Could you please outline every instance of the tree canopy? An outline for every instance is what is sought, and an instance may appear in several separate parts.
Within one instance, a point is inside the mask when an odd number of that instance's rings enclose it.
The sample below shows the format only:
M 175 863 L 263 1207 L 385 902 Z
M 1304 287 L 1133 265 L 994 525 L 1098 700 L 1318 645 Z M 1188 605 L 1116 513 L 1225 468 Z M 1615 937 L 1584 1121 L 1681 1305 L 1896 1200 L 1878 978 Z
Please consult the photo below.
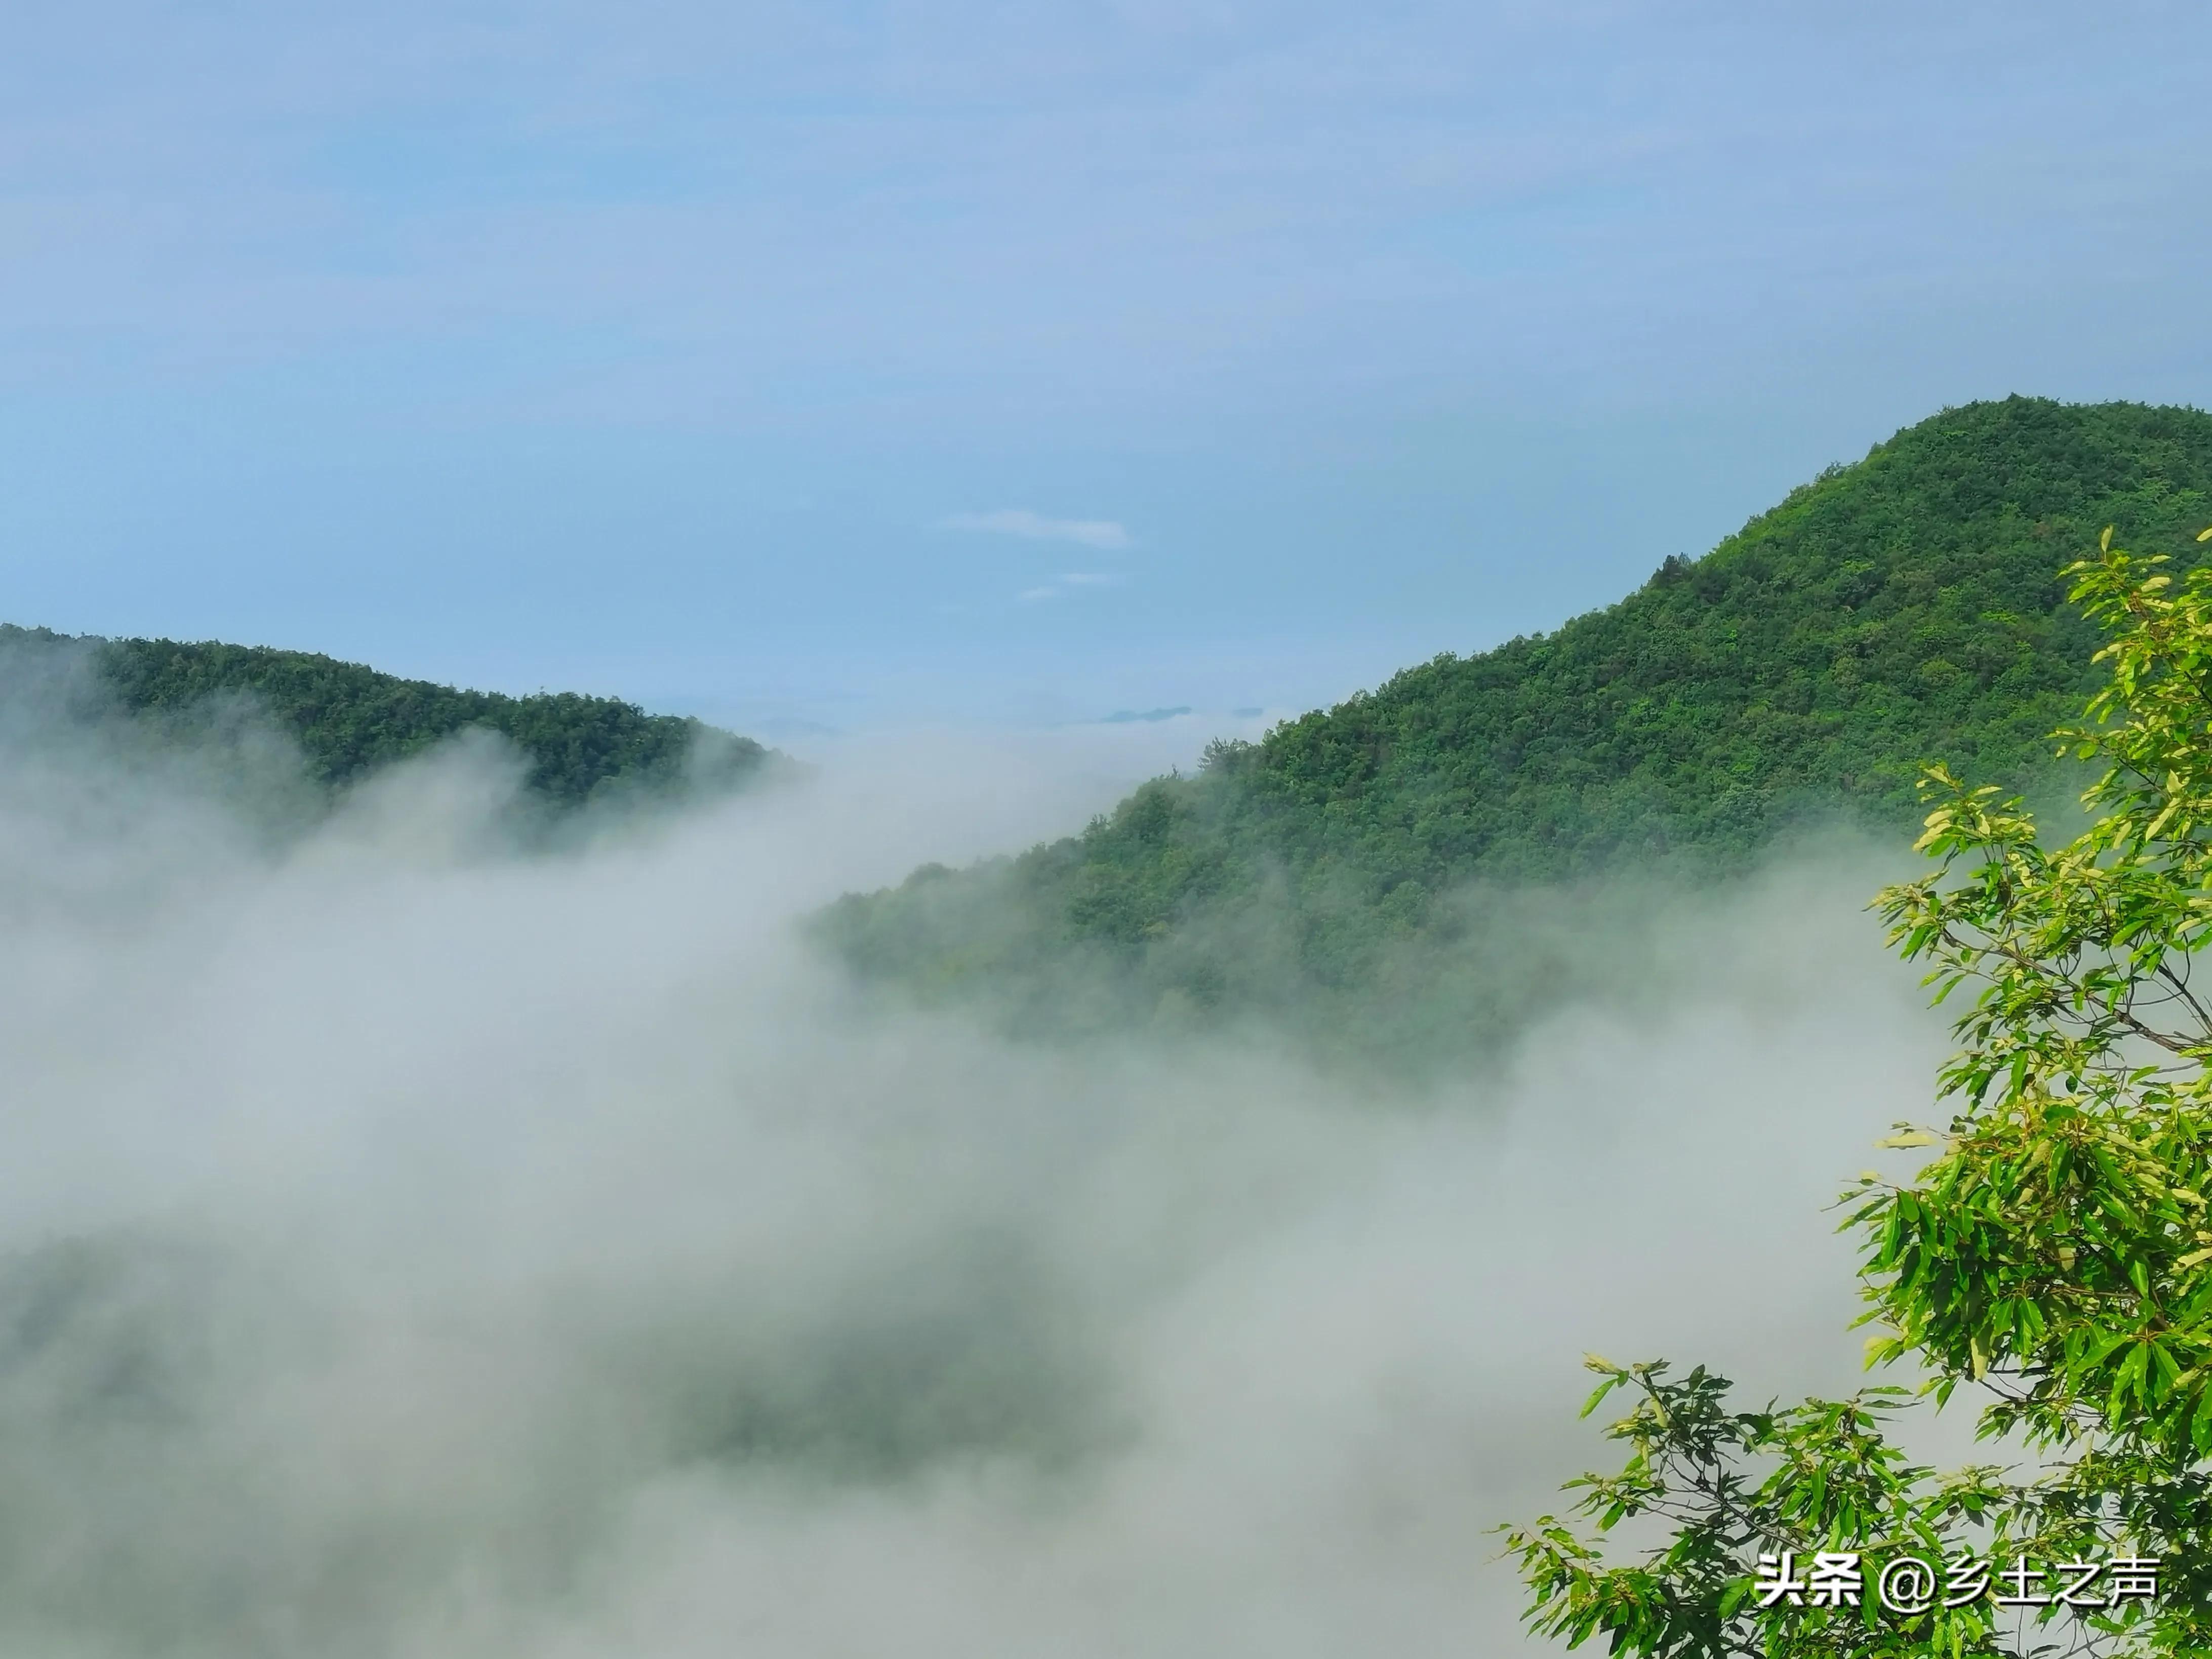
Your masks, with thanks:
M 2172 577 L 2114 545 L 2108 531 L 2098 556 L 2069 572 L 2089 617 L 2115 631 L 2100 656 L 2111 676 L 2060 741 L 2102 772 L 2084 799 L 2096 817 L 2086 833 L 2048 848 L 2021 801 L 1937 766 L 1924 780 L 1934 805 L 1920 843 L 1937 870 L 1879 896 L 1894 946 L 1927 966 L 1938 1000 L 1967 999 L 1938 1091 L 1957 1110 L 1941 1133 L 1907 1127 L 1884 1145 L 1938 1149 L 1911 1180 L 1863 1176 L 1845 1199 L 1861 1242 L 1871 1364 L 1906 1364 L 1922 1382 L 1782 1407 L 1732 1408 L 1724 1378 L 1592 1359 L 1603 1381 L 1584 1413 L 1620 1388 L 1635 1402 L 1610 1433 L 1631 1449 L 1623 1470 L 1574 1481 L 1582 1528 L 1550 1516 L 1508 1534 L 1540 1632 L 1638 1656 L 2014 1655 L 2034 1651 L 2203 1655 L 2212 1642 L 2212 1009 L 2192 981 L 2192 964 L 2212 935 L 2212 570 Z M 1977 1394 L 1982 1439 L 2021 1462 L 1942 1471 L 1912 1464 L 1893 1442 L 1898 1413 Z M 1631 1562 L 1607 1563 L 1603 1535 L 1638 1517 L 1661 1522 L 1661 1540 Z M 1831 1563 L 1826 1597 L 1794 1569 Z M 1836 1563 L 1856 1574 L 1850 1596 L 1837 1591 Z

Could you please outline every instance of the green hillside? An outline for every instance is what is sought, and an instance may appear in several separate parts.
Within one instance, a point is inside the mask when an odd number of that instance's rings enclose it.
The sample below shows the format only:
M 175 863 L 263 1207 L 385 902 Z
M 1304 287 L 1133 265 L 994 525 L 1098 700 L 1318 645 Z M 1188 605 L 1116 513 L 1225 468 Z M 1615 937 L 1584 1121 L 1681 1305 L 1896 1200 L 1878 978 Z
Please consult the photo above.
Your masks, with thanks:
M 1975 776 L 2031 787 L 2056 782 L 2046 734 L 2081 704 L 2097 637 L 2064 601 L 2059 574 L 2110 522 L 2136 550 L 2195 557 L 2194 533 L 2212 519 L 2212 415 L 2130 404 L 2075 406 L 2017 398 L 1946 410 L 1801 488 L 1700 559 L 1673 559 L 1620 604 L 1472 657 L 1440 656 L 1337 707 L 1277 726 L 1261 743 L 1214 744 L 1199 775 L 1154 780 L 1078 836 L 962 872 L 921 870 L 899 889 L 842 900 L 821 923 L 832 945 L 867 975 L 936 996 L 989 992 L 1036 1019 L 1060 1023 L 1071 998 L 1106 1014 L 1277 1006 L 1320 993 L 1348 994 L 1370 1016 L 1374 990 L 1419 960 L 1433 980 L 1440 945 L 1471 927 L 1468 892 L 1481 891 L 1493 928 L 1511 891 L 1636 870 L 1694 878 L 1740 868 L 1792 829 L 1842 817 L 1901 833 L 1917 820 L 1912 786 L 1922 762 L 1941 757 Z
M 98 702 L 148 724 L 186 721 L 225 700 L 244 699 L 296 739 L 313 781 L 336 789 L 469 727 L 484 727 L 510 738 L 532 762 L 526 787 L 555 807 L 570 808 L 622 793 L 664 798 L 727 787 L 756 772 L 771 753 L 762 745 L 689 717 L 651 714 L 622 700 L 563 693 L 515 697 L 405 679 L 319 654 L 219 643 L 66 636 L 0 623 L 0 646 L 20 651 L 88 653 Z

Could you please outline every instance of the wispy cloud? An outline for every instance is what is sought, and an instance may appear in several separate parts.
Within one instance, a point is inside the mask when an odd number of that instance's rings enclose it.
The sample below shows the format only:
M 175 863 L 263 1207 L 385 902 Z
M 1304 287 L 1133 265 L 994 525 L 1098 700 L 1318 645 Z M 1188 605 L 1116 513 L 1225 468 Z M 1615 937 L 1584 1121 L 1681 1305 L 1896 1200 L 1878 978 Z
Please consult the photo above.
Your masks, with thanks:
M 1051 583 L 1024 590 L 1016 596 L 1021 603 L 1033 603 L 1066 597 L 1082 589 L 1118 586 L 1125 580 L 1119 574 L 1095 573 L 1071 573 L 1061 575 Z
M 1022 508 L 1003 508 L 988 512 L 955 514 L 939 522 L 941 529 L 1008 535 L 1033 539 L 1064 540 L 1101 550 L 1117 550 L 1130 546 L 1132 539 L 1124 526 L 1114 520 L 1056 519 Z

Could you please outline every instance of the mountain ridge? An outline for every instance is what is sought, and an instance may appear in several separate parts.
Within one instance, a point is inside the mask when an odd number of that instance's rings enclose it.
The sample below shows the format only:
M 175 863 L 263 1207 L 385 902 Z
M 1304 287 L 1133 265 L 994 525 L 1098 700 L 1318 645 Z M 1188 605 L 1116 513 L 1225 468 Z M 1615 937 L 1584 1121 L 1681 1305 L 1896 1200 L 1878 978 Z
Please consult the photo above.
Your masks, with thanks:
M 1809 480 L 1698 560 L 1673 557 L 1616 604 L 1469 657 L 1444 653 L 1334 706 L 1279 723 L 1258 742 L 1211 744 L 1197 776 L 1153 779 L 1078 834 L 958 872 L 925 868 L 899 887 L 841 899 L 818 922 L 819 937 L 866 978 L 933 998 L 1011 994 L 1032 1016 L 1103 974 L 1119 1017 L 1158 1003 L 1215 1010 L 1302 1005 L 1304 991 L 1369 988 L 1406 940 L 1442 938 L 1468 922 L 1446 894 L 1473 884 L 1515 890 L 1603 878 L 1631 867 L 1704 877 L 1742 869 L 1791 832 L 1838 821 L 1901 835 L 1917 820 L 1914 784 L 1922 764 L 1939 758 L 1981 780 L 2051 791 L 2057 779 L 2047 737 L 2095 683 L 2096 631 L 2065 603 L 2060 574 L 2109 522 L 2137 550 L 2195 561 L 2194 532 L 2212 517 L 2212 416 L 2192 409 L 2013 398 L 1948 409 Z
M 531 764 L 524 786 L 532 796 L 562 811 L 618 795 L 671 799 L 732 787 L 769 765 L 775 750 L 689 716 L 653 714 L 623 699 L 565 692 L 519 697 L 406 678 L 320 653 L 221 642 L 62 635 L 50 629 L 0 623 L 0 649 L 39 653 L 81 653 L 89 663 L 96 709 L 146 724 L 181 723 L 223 699 L 246 699 L 297 741 L 311 781 L 328 790 L 340 789 L 469 728 L 489 729 L 513 743 Z

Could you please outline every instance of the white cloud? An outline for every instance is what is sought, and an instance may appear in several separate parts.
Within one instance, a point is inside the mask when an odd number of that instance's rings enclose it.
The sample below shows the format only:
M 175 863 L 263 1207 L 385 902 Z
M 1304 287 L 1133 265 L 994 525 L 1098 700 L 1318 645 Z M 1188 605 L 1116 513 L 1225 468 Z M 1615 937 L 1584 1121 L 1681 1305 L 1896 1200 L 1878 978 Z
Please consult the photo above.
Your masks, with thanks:
M 1126 578 L 1115 573 L 1068 573 L 1061 575 L 1054 582 L 1024 590 L 1016 597 L 1022 603 L 1030 603 L 1065 597 L 1084 588 L 1120 586 Z
M 1113 520 L 1055 519 L 1022 508 L 1003 508 L 988 512 L 954 514 L 940 521 L 939 528 L 1015 536 L 1032 539 L 1065 540 L 1098 549 L 1122 549 L 1130 545 L 1133 541 L 1123 525 Z

